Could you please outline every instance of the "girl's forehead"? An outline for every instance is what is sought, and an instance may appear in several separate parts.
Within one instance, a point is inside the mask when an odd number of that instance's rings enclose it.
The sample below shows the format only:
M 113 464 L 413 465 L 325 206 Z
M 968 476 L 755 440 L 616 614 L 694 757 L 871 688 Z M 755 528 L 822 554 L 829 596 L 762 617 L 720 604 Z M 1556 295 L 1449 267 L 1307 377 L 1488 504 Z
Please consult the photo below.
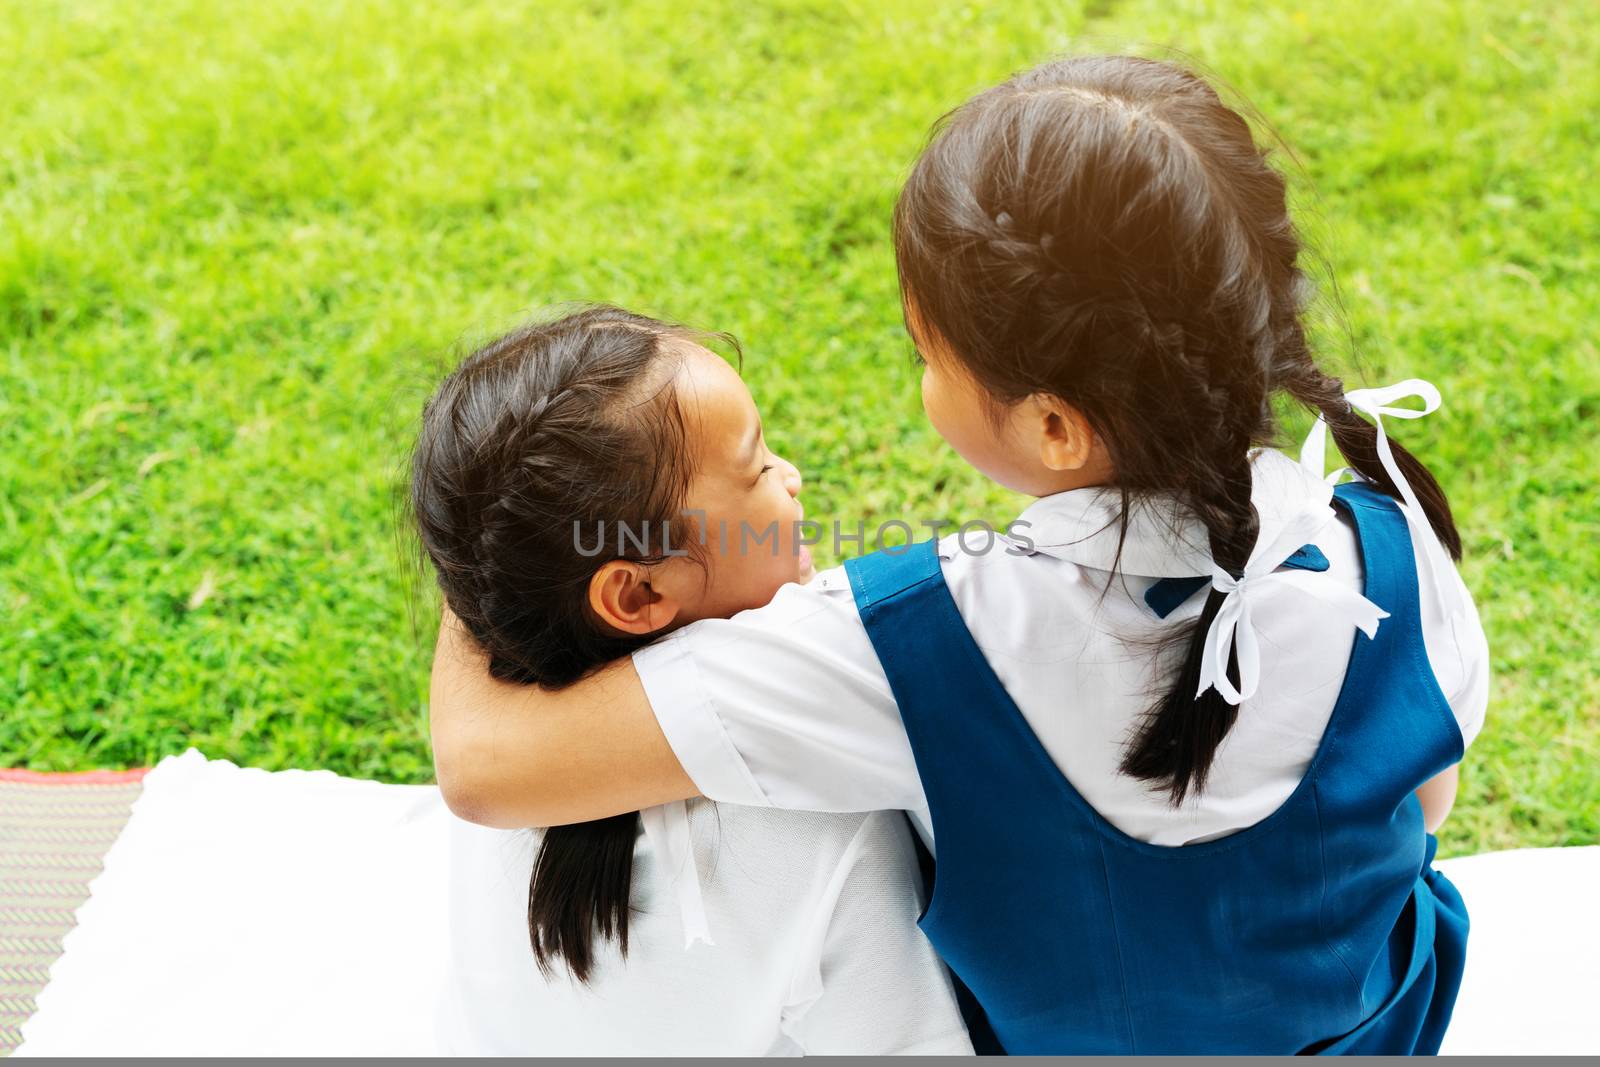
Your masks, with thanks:
M 684 352 L 677 374 L 678 399 L 687 421 L 704 443 L 713 448 L 734 447 L 742 443 L 752 424 L 759 422 L 759 415 L 747 387 L 737 372 L 721 357 L 697 344 L 683 342 Z

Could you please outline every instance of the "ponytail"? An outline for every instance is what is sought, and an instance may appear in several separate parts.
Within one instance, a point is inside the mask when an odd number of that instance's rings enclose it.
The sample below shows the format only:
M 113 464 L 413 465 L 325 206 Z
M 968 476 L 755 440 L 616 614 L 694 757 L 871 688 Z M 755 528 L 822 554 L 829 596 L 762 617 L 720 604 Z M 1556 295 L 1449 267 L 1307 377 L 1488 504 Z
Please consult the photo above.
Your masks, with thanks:
M 559 959 L 579 982 L 587 983 L 595 965 L 595 943 L 615 939 L 624 958 L 628 949 L 628 923 L 634 851 L 641 816 L 634 812 L 585 823 L 546 829 L 530 879 L 527 918 L 531 948 L 542 973 L 551 975 Z
M 638 811 L 587 822 L 544 828 L 529 879 L 526 915 L 530 947 L 538 967 L 547 978 L 552 976 L 561 961 L 580 983 L 587 983 L 596 965 L 598 944 L 615 940 L 623 957 L 627 954 L 634 851 L 640 826 Z M 526 665 L 491 654 L 488 673 L 500 680 L 532 685 L 550 683 L 531 672 Z
M 574 552 L 573 531 L 617 523 L 654 531 L 677 521 L 693 470 L 685 456 L 683 420 L 674 389 L 655 389 L 647 405 L 628 400 L 680 358 L 676 342 L 698 336 L 675 326 L 604 305 L 521 327 L 476 351 L 449 375 L 427 405 L 412 462 L 411 513 L 445 599 L 489 657 L 490 676 L 507 682 L 559 689 L 646 642 L 647 637 L 617 636 L 598 626 L 587 608 L 587 590 L 595 569 L 621 553 L 596 557 Z M 633 856 L 641 817 L 631 814 L 544 831 L 530 880 L 526 922 L 534 958 L 547 975 L 561 961 L 580 982 L 589 980 L 603 946 L 614 940 L 626 955 Z

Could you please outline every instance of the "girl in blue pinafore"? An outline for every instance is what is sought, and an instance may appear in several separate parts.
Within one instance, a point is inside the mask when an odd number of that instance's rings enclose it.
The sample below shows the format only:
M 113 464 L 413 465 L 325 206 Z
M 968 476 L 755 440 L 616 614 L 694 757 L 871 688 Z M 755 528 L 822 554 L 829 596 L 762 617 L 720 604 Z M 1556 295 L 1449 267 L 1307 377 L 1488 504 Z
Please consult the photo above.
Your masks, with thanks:
M 1211 557 L 1209 592 L 1170 686 L 1131 731 L 1121 770 L 1165 789 L 1175 802 L 1202 788 L 1242 704 L 1253 696 L 1275 635 L 1251 625 L 1259 599 L 1299 595 L 1298 610 L 1344 614 L 1366 637 L 1321 651 L 1349 662 L 1315 752 L 1293 792 L 1271 814 L 1238 832 L 1178 848 L 1150 845 L 1112 827 L 1062 774 L 986 659 L 945 584 L 935 543 L 847 563 L 854 599 L 902 715 L 927 800 L 940 860 L 923 929 L 984 1009 L 997 1040 L 1010 1052 L 1437 1052 L 1463 970 L 1468 918 L 1459 893 L 1430 866 L 1435 848 L 1416 791 L 1462 758 L 1462 734 L 1426 657 L 1413 535 L 1421 538 L 1441 598 L 1460 597 L 1440 540 L 1459 553 L 1459 541 L 1438 484 L 1381 432 L 1382 406 L 1416 389 L 1438 405 L 1426 383 L 1348 396 L 1313 364 L 1299 317 L 1302 282 L 1281 180 L 1210 86 L 1170 66 L 1134 59 L 1091 59 L 1045 66 L 979 97 L 955 114 L 917 165 L 897 206 L 897 246 L 909 327 L 936 380 L 923 384 L 930 417 L 975 464 L 1003 476 L 1010 457 L 940 393 L 964 390 L 1021 406 L 1049 469 L 1090 468 L 1123 493 L 1173 492 L 1203 524 Z M 1355 530 L 1364 577 L 1360 595 L 1315 570 L 1326 510 L 1311 506 L 1267 534 L 1251 502 L 1250 446 L 1269 437 L 1277 392 L 1308 402 L 1322 417 L 1304 456 L 1320 478 L 1324 425 L 1367 480 L 1338 488 L 1332 502 Z M 1205 577 L 1155 581 L 1144 597 L 1158 613 L 1206 587 Z
M 590 683 L 515 698 L 455 676 L 434 688 L 470 696 L 434 704 L 435 745 L 457 746 L 500 700 L 493 774 L 440 781 L 490 820 L 595 817 L 700 792 L 719 801 L 827 810 L 906 809 L 936 860 L 923 928 L 964 989 L 975 1043 L 1015 1053 L 1426 1053 L 1438 1050 L 1464 970 L 1468 915 L 1454 887 L 1432 868 L 1436 829 L 1455 794 L 1455 769 L 1487 703 L 1487 651 L 1476 613 L 1451 561 L 1461 547 L 1443 491 L 1423 465 L 1388 437 L 1383 420 L 1428 414 L 1441 398 L 1425 381 L 1351 393 L 1316 365 L 1301 320 L 1307 290 L 1283 182 L 1241 118 L 1199 77 L 1168 64 L 1119 56 L 1051 62 L 981 94 L 949 116 L 913 169 L 895 210 L 895 240 L 907 325 L 923 361 L 923 406 L 938 433 L 985 476 L 1036 499 L 1002 537 L 972 529 L 859 559 L 782 590 L 768 607 L 690 623 Z M 1277 405 L 1288 399 L 1319 416 L 1298 463 L 1275 449 Z M 1329 432 L 1355 478 L 1324 477 Z M 539 744 L 507 745 L 520 723 L 537 723 Z

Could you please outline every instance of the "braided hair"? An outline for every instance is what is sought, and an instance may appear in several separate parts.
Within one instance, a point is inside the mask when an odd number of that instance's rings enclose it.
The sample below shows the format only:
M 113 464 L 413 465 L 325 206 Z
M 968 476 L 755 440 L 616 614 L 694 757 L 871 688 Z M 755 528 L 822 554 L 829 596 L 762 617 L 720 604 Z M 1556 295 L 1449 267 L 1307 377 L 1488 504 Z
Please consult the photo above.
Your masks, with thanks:
M 1309 284 L 1298 263 L 1302 245 L 1287 211 L 1285 182 L 1240 116 L 1201 77 L 1170 63 L 1123 56 L 1089 56 L 1049 62 L 982 93 L 942 119 L 895 204 L 895 256 L 908 317 L 971 372 L 998 411 L 1036 393 L 1056 396 L 1083 413 L 1109 452 L 1125 525 L 1130 506 L 1152 493 L 1174 497 L 1203 524 L 1214 563 L 1240 577 L 1257 540 L 1259 520 L 1251 502 L 1251 448 L 1278 439 L 1273 399 L 1283 393 L 1323 416 L 1347 461 L 1382 490 L 1396 492 L 1378 458 L 1376 428 L 1348 407 L 1341 382 L 1317 368 L 1301 320 Z M 1213 687 L 1197 697 L 1205 633 L 1224 598 L 1212 589 L 1197 623 L 1169 639 L 1186 650 L 1182 663 L 1125 750 L 1122 771 L 1165 790 L 1174 804 L 1204 787 L 1217 750 L 1239 714 Z M 1459 537 L 1442 490 L 1421 463 L 1395 444 L 1394 453 L 1443 544 L 1459 556 Z M 1227 670 L 1237 683 L 1236 653 Z
M 691 475 L 682 416 L 671 381 L 690 331 L 612 307 L 596 306 L 515 330 L 472 353 L 446 378 L 426 406 L 412 460 L 411 507 L 424 550 L 447 604 L 489 656 L 490 674 L 505 681 L 563 687 L 647 642 L 648 636 L 613 634 L 600 629 L 588 606 L 589 579 L 609 559 L 658 562 L 671 543 L 695 548 L 692 536 L 675 530 Z M 579 981 L 587 981 L 595 962 L 594 938 L 613 938 L 627 952 L 629 899 L 638 814 L 632 813 L 593 822 L 545 830 L 530 882 L 527 925 L 535 959 L 546 972 L 561 958 Z M 619 528 L 669 532 L 655 543 L 603 537 L 593 547 L 594 531 Z

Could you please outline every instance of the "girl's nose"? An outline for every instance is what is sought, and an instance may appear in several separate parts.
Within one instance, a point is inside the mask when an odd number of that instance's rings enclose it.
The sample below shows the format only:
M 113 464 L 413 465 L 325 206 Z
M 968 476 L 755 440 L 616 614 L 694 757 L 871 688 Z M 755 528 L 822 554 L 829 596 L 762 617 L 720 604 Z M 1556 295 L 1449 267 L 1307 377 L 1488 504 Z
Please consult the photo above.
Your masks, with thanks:
M 803 485 L 803 479 L 797 467 L 781 457 L 775 457 L 780 465 L 783 476 L 783 482 L 786 489 L 792 497 L 798 497 Z

